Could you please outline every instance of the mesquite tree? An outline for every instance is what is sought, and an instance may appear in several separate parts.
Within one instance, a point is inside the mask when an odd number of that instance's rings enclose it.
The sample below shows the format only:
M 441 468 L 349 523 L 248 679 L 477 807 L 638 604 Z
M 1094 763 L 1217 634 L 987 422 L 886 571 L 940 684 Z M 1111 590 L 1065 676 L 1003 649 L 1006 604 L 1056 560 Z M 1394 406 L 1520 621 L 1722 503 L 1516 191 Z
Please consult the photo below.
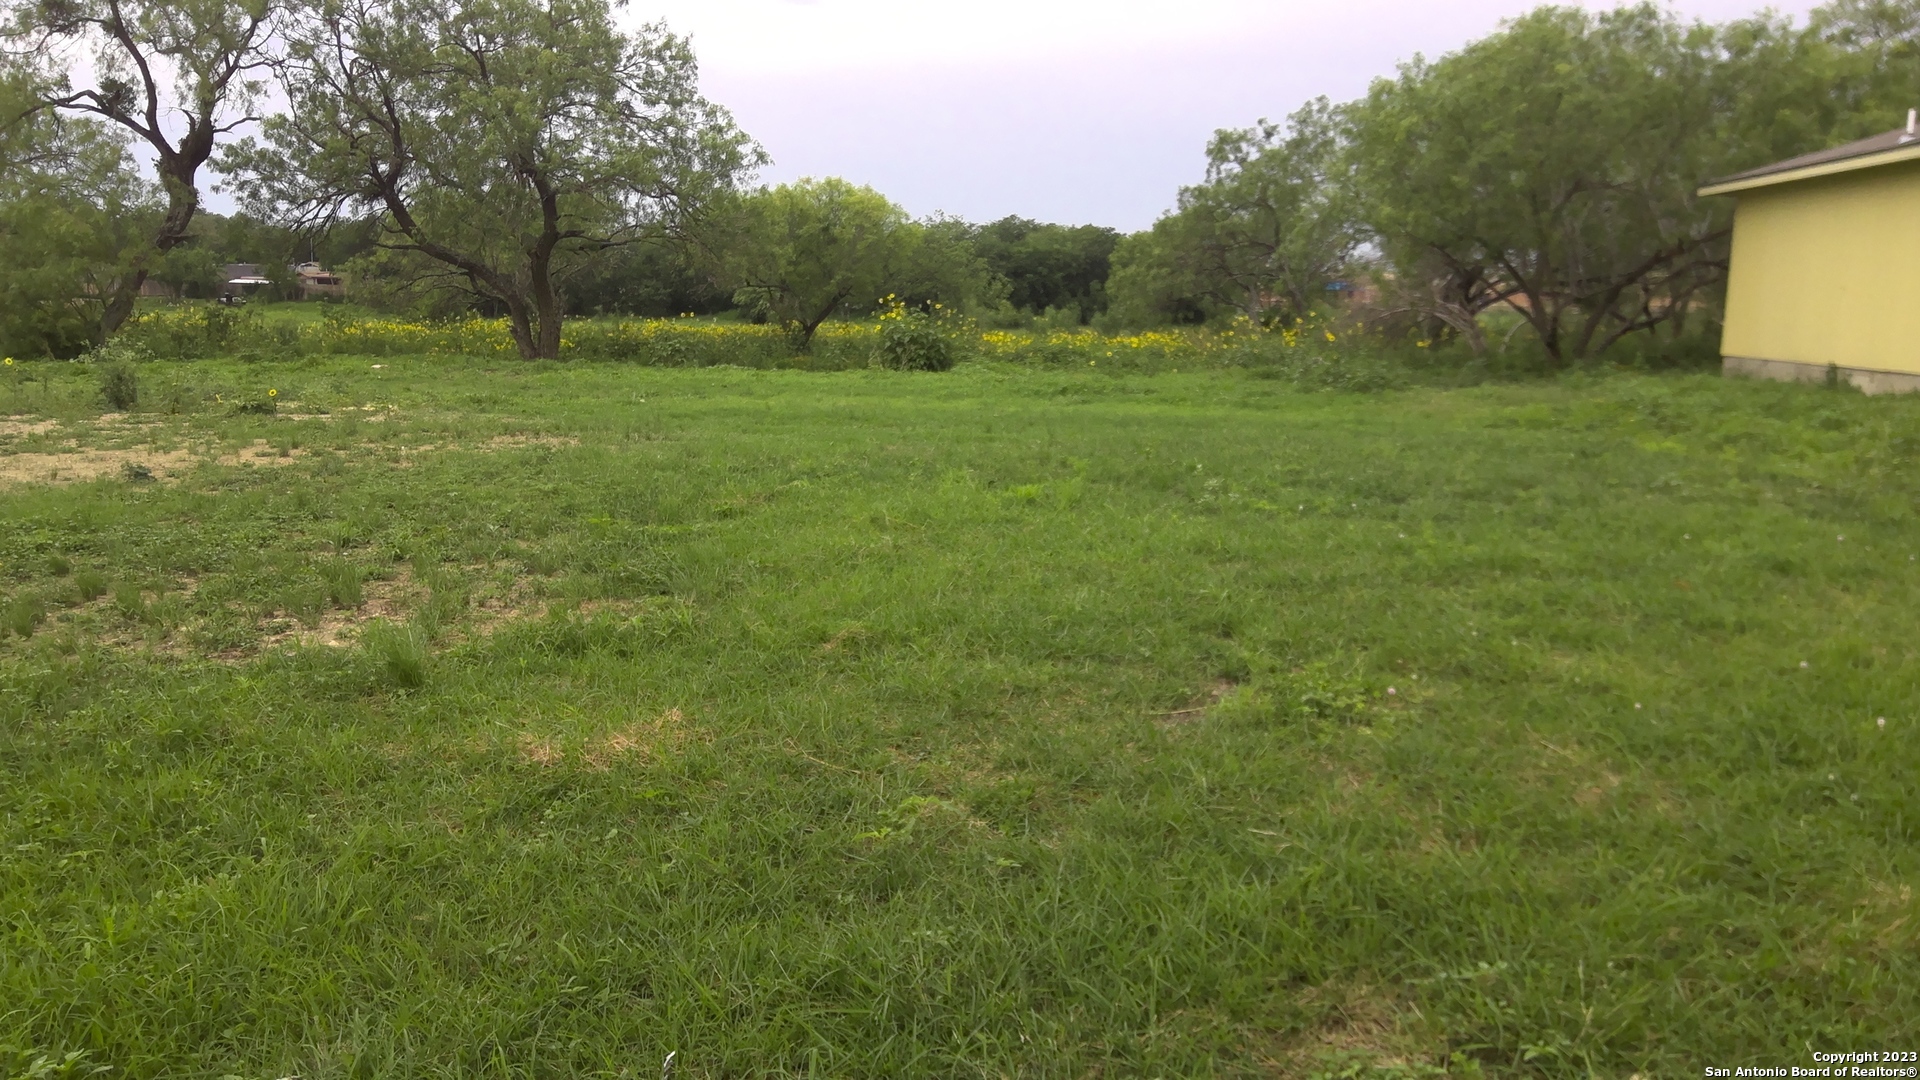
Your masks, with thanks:
M 1218 131 L 1209 145 L 1206 182 L 1182 189 L 1177 210 L 1158 220 L 1150 232 L 1130 238 L 1119 253 L 1109 290 L 1117 308 L 1137 321 L 1188 311 L 1235 310 L 1257 323 L 1305 315 L 1324 299 L 1326 285 L 1343 272 L 1359 242 L 1342 153 L 1338 112 L 1323 98 L 1296 111 L 1284 125 L 1263 121 L 1251 129 Z
M 1405 286 L 1435 286 L 1433 316 L 1469 318 L 1490 304 L 1505 304 L 1526 320 L 1553 362 L 1568 363 L 1603 351 L 1628 334 L 1678 322 L 1708 298 L 1724 276 L 1731 219 L 1729 201 L 1697 197 L 1696 188 L 1710 177 L 1768 160 L 1764 150 L 1756 161 L 1748 145 L 1769 127 L 1753 108 L 1772 78 L 1766 50 L 1730 47 L 1730 31 L 1682 20 L 1645 3 L 1594 15 L 1577 8 L 1541 8 L 1438 62 L 1412 61 L 1347 112 L 1365 219 Z M 1774 33 L 1764 24 L 1741 32 Z
M 606 0 L 317 0 L 290 28 L 282 78 L 289 109 L 264 123 L 264 140 L 244 143 L 223 164 L 242 177 L 249 207 L 306 227 L 369 215 L 381 221 L 383 247 L 410 255 L 451 284 L 504 309 L 520 354 L 528 359 L 559 356 L 564 277 L 609 248 L 669 234 L 762 159 L 723 110 L 698 95 L 695 60 L 687 43 L 654 24 L 627 35 L 614 27 Z
M 130 316 L 142 285 L 159 257 L 189 241 L 191 224 L 200 207 L 199 170 L 211 160 L 219 140 L 258 118 L 252 113 L 261 96 L 263 75 L 271 60 L 278 12 L 275 0 L 35 0 L 10 6 L 9 35 L 49 60 L 62 74 L 39 88 L 40 107 L 92 115 L 124 130 L 150 150 L 166 203 L 148 252 L 131 260 L 123 272 L 105 286 L 100 332 L 112 333 Z M 93 76 L 77 88 L 72 78 L 77 67 Z M 90 62 L 83 66 L 73 62 L 81 56 Z
M 992 292 L 991 273 L 971 249 L 965 224 L 949 219 L 916 220 L 877 191 L 836 178 L 802 180 L 750 193 L 716 212 L 695 237 L 715 282 L 734 290 L 736 304 L 783 325 L 795 350 L 807 351 L 818 328 L 831 317 L 867 313 L 884 304 L 889 294 L 908 304 L 938 300 L 956 305 Z

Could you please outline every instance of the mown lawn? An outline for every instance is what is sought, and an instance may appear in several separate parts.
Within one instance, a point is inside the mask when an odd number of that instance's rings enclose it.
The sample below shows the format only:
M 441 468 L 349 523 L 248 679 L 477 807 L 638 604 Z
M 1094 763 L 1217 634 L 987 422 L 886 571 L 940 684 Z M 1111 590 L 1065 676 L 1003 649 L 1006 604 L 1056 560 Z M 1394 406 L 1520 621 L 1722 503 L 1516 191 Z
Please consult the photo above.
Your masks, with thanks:
M 1381 395 L 1302 394 L 1242 374 L 1124 376 L 967 367 L 945 375 L 819 374 L 408 360 L 144 366 L 141 413 L 103 420 L 87 370 L 48 364 L 0 385 L 0 579 L 0 1072 L 129 1077 L 654 1076 L 675 1050 L 679 1077 L 1698 1076 L 1704 1067 L 1812 1065 L 1812 1050 L 1920 1049 L 1920 906 L 1915 906 L 1920 624 L 1920 401 L 1699 377 L 1624 377 Z

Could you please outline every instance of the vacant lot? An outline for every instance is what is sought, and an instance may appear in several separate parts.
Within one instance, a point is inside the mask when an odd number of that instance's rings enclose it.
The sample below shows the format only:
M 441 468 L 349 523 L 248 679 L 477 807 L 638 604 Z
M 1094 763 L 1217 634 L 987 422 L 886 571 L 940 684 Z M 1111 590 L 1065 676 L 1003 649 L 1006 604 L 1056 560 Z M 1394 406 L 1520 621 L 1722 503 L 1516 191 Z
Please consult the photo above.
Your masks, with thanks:
M 120 1077 L 655 1076 L 671 1050 L 683 1077 L 1697 1075 L 1706 1066 L 1811 1064 L 1810 1050 L 1913 1049 L 1920 1006 L 1919 806 L 1920 402 L 1703 378 L 1630 378 L 1375 396 L 1300 394 L 1248 376 L 1058 374 L 975 365 L 934 377 L 398 360 L 144 366 L 141 411 L 102 418 L 92 372 L 48 364 L 1 382 L 0 578 L 0 1073 Z

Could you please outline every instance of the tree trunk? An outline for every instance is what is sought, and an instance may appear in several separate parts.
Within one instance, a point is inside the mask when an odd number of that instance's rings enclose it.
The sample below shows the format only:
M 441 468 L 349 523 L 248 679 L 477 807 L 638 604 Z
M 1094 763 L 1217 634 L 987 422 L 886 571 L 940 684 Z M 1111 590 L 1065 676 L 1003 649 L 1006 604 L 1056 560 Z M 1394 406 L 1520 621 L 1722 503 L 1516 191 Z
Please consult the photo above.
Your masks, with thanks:
M 157 166 L 168 198 L 168 208 L 156 233 L 152 250 L 136 256 L 130 272 L 119 278 L 105 299 L 100 326 L 100 337 L 102 341 L 117 332 L 134 313 L 140 292 L 150 273 L 149 258 L 153 251 L 163 255 L 189 241 L 189 229 L 198 209 L 199 198 L 195 179 L 198 165 L 176 158 L 172 163 L 163 159 Z
M 515 297 L 502 297 L 507 305 L 510 332 L 522 359 L 530 360 L 538 359 L 538 343 L 530 321 L 528 308 L 524 299 Z
M 100 322 L 97 344 L 102 344 L 122 327 L 134 312 L 139 294 L 149 274 L 144 266 L 138 266 L 117 281 L 106 296 Z
M 534 322 L 533 331 L 534 355 L 527 358 L 559 360 L 563 316 L 559 298 L 552 283 L 550 270 L 552 243 L 543 241 L 531 254 L 529 270 Z

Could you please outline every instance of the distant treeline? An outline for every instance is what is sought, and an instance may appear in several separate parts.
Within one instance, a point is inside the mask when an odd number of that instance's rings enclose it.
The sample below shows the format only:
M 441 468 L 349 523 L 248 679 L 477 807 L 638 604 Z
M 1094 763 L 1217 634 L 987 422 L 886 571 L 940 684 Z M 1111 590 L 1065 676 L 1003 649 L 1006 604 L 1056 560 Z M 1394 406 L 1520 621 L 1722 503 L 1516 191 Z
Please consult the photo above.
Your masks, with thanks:
M 1348 325 L 1391 338 L 1485 350 L 1488 312 L 1521 321 L 1551 364 L 1576 362 L 1633 335 L 1713 332 L 1727 260 L 1730 205 L 1694 194 L 1711 177 L 1891 128 L 1920 100 L 1920 0 L 1832 0 L 1800 25 L 1770 12 L 1714 26 L 1647 3 L 1600 13 L 1545 6 L 1446 57 L 1411 60 L 1354 103 L 1310 102 L 1280 122 L 1219 131 L 1207 149 L 1206 172 L 1151 229 L 1127 237 L 1097 226 L 914 218 L 875 190 L 832 178 L 754 187 L 766 156 L 721 107 L 700 97 L 690 46 L 658 26 L 619 31 L 606 0 L 503 0 L 480 7 L 447 0 L 60 0 L 8 0 L 0 74 L 0 349 L 20 355 L 75 356 L 123 327 L 149 281 L 185 298 L 217 293 L 225 263 L 260 263 L 274 279 L 308 256 L 346 274 L 357 303 L 418 318 L 476 313 L 504 319 L 521 356 L 557 357 L 565 317 L 731 313 L 782 327 L 792 348 L 807 350 L 822 323 L 890 311 L 963 311 L 984 325 L 1128 328 L 1234 321 L 1272 328 L 1338 305 Z M 200 209 L 211 174 L 243 209 L 221 217 Z M 136 146 L 155 162 L 155 181 L 134 168 Z M 68 59 L 96 55 L 84 83 Z

